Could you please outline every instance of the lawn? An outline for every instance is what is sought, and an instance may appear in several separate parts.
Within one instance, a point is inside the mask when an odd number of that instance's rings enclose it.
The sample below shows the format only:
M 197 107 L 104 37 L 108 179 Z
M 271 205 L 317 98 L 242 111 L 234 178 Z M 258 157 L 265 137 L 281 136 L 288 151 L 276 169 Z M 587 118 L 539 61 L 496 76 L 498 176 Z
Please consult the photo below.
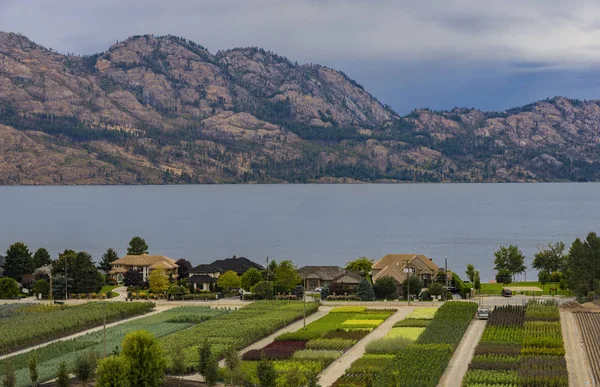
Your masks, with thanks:
M 112 293 L 112 297 L 117 297 L 119 293 L 113 292 L 114 289 L 118 287 L 119 286 L 106 285 L 104 286 L 103 286 L 99 293 L 102 294 L 107 294 L 110 292 Z
M 505 286 L 510 287 L 530 287 L 534 286 L 536 287 L 543 288 L 543 295 L 550 295 L 550 288 L 556 288 L 559 295 L 567 295 L 571 292 L 561 290 L 558 283 L 548 283 L 542 287 L 542 284 L 536 281 L 527 281 L 525 282 L 516 282 L 506 285 L 501 284 L 481 283 L 481 294 L 495 294 L 499 295 Z

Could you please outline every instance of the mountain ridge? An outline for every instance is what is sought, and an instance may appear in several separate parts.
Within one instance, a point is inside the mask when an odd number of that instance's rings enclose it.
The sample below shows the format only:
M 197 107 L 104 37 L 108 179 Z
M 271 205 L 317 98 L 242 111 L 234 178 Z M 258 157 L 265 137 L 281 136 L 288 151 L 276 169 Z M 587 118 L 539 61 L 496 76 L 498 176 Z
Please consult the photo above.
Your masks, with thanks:
M 404 117 L 383 104 L 343 72 L 315 64 L 297 64 L 284 57 L 256 47 L 236 48 L 213 53 L 188 39 L 172 36 L 137 35 L 112 45 L 106 52 L 85 56 L 64 55 L 40 46 L 20 34 L 0 33 L 0 184 L 113 184 L 349 182 L 461 182 L 599 181 L 600 103 L 556 97 L 501 112 L 486 112 L 465 107 L 442 111 L 416 109 Z

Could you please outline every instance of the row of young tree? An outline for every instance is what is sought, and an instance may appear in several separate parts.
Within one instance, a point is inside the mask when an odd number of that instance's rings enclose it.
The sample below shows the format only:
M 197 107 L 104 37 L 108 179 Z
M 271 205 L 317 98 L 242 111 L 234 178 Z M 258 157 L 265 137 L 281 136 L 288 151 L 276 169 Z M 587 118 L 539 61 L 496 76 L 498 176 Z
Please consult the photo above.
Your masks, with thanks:
M 569 289 L 578 297 L 589 297 L 600 296 L 600 238 L 595 232 L 590 232 L 584 240 L 577 238 L 572 244 L 568 252 L 566 252 L 566 245 L 562 242 L 550 243 L 535 254 L 531 267 L 538 270 L 538 281 L 543 285 L 552 282 L 558 282 L 561 289 Z M 515 280 L 515 276 L 524 272 L 527 268 L 524 255 L 515 244 L 507 247 L 502 246 L 494 254 L 494 268 L 497 272 L 496 279 L 498 283 L 507 284 Z

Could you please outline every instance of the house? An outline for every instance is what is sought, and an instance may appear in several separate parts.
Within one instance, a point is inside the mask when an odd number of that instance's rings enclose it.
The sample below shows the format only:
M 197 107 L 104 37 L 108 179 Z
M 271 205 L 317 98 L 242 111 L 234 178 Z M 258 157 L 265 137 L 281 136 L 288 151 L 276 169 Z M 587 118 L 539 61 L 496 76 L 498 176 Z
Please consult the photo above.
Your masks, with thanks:
M 298 269 L 297 271 L 305 281 L 306 290 L 310 291 L 320 287 L 332 287 L 333 284 L 337 284 L 350 291 L 354 288 L 356 288 L 360 282 L 361 278 L 360 274 L 344 269 L 338 266 L 305 266 Z
M 3 270 L 4 272 L 3 266 L 5 261 L 5 257 L 0 255 L 0 278 L 4 277 L 3 276 Z
M 190 271 L 187 283 L 193 284 L 195 289 L 199 289 L 207 291 L 212 290 L 220 275 L 230 270 L 235 271 L 240 277 L 250 269 L 254 268 L 260 271 L 265 270 L 265 267 L 252 261 L 245 257 L 236 257 L 235 255 L 231 258 L 222 259 L 214 261 L 210 264 L 202 264 L 197 266 Z
M 394 278 L 398 284 L 404 283 L 409 272 L 411 276 L 418 276 L 425 287 L 436 280 L 439 268 L 431 259 L 424 255 L 420 254 L 388 254 L 373 264 L 371 273 L 374 283 L 378 279 L 387 276 Z
M 176 279 L 178 275 L 178 266 L 175 260 L 161 255 L 154 255 L 144 254 L 142 255 L 127 255 L 112 262 L 109 273 L 116 281 L 120 283 L 123 281 L 125 273 L 130 270 L 142 272 L 143 277 L 143 281 L 146 281 L 148 276 L 152 270 L 160 268 L 164 269 L 166 273 Z

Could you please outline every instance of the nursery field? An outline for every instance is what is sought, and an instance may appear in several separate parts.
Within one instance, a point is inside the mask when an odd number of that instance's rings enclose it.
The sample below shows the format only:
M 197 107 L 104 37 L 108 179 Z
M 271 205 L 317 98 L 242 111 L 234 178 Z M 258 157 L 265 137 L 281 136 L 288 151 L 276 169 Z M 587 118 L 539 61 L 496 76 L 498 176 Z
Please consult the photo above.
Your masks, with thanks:
M 600 313 L 573 313 L 580 331 L 589 363 L 591 365 L 591 369 L 594 379 L 598 383 L 600 380 Z
M 269 335 L 303 317 L 303 303 L 296 301 L 256 301 L 249 305 L 218 317 L 204 323 L 169 336 L 160 340 L 161 345 L 169 358 L 176 350 L 181 349 L 185 357 L 185 363 L 188 368 L 196 367 L 199 359 L 198 349 L 205 337 L 211 345 L 213 351 L 218 357 L 222 357 L 224 351 L 231 347 L 239 350 L 264 337 Z M 318 310 L 318 303 L 306 303 L 306 314 L 310 315 Z
M 492 312 L 463 382 L 463 386 L 470 387 L 486 385 L 510 386 L 565 387 L 569 385 L 558 305 L 554 303 L 542 303 L 533 301 L 525 306 L 508 306 L 496 307 Z
M 0 354 L 5 354 L 23 348 L 73 334 L 102 324 L 106 313 L 106 322 L 112 322 L 148 312 L 154 308 L 154 303 L 147 302 L 143 303 L 111 302 L 90 302 L 85 304 L 75 306 L 41 305 L 21 305 L 17 307 L 10 305 L 3 305 L 0 309 L 0 346 Z
M 398 310 L 394 309 L 388 310 L 367 309 L 367 307 L 352 306 L 332 309 L 329 314 L 309 324 L 304 328 L 295 332 L 285 333 L 277 337 L 274 342 L 259 350 L 249 351 L 242 356 L 242 371 L 245 382 L 254 385 L 259 384 L 256 373 L 257 362 L 262 358 L 271 359 L 278 374 L 277 387 L 285 387 L 291 385 L 290 377 L 297 378 L 299 385 L 306 385 L 310 377 L 319 373 Z M 223 378 L 227 379 L 226 370 L 222 368 Z
M 135 330 L 145 329 L 158 338 L 172 334 L 228 312 L 226 309 L 213 309 L 203 306 L 181 306 L 163 312 L 124 323 L 113 327 L 107 328 L 106 333 L 106 342 L 107 354 L 117 350 L 126 334 Z M 57 342 L 43 347 L 36 350 L 40 381 L 46 381 L 54 378 L 58 370 L 59 365 L 63 360 L 69 365 L 73 365 L 78 357 L 92 352 L 100 356 L 104 355 L 104 348 L 103 331 L 98 331 L 74 339 Z M 31 356 L 32 351 L 0 361 L 0 373 L 9 360 L 17 372 L 17 387 L 28 385 L 29 378 L 28 361 Z

